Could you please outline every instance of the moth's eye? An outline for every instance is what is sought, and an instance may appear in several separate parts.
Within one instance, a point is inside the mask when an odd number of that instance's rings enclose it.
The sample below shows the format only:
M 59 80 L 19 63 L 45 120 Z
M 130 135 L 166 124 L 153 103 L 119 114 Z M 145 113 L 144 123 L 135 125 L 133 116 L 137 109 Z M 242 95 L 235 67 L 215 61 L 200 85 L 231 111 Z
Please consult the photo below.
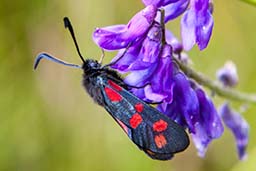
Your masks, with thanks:
M 91 62 L 89 63 L 90 67 L 94 68 L 98 68 L 100 65 L 96 62 Z

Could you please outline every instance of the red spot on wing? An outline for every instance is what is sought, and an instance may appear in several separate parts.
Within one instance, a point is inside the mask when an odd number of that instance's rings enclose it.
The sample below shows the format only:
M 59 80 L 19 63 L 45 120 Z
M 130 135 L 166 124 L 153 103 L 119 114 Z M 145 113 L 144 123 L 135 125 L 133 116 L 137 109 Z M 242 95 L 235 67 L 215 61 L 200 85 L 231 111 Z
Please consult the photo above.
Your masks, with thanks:
M 127 135 L 128 133 L 128 128 L 124 123 L 117 119 L 116 119 L 119 124 L 126 133 Z
M 161 119 L 160 120 L 154 123 L 153 126 L 153 130 L 157 132 L 159 132 L 163 131 L 167 129 L 168 123 L 164 121 Z
M 162 148 L 163 147 L 167 144 L 167 141 L 164 135 L 162 134 L 158 134 L 160 135 L 156 135 L 154 139 L 155 143 L 158 148 Z
M 143 111 L 144 107 L 145 106 L 141 103 L 137 103 L 136 105 L 135 103 L 135 110 L 140 113 Z
M 107 87 L 104 88 L 107 95 L 110 100 L 110 101 L 114 102 L 118 102 L 122 100 L 122 99 L 121 95 L 116 92 L 112 89 Z
M 122 90 L 122 86 L 121 88 L 119 85 L 114 82 L 110 80 L 108 80 L 108 84 L 115 89 L 115 90 L 120 91 Z
M 142 115 L 140 115 L 137 113 L 135 113 L 130 119 L 130 123 L 131 127 L 135 129 L 142 121 L 143 120 L 141 116 Z

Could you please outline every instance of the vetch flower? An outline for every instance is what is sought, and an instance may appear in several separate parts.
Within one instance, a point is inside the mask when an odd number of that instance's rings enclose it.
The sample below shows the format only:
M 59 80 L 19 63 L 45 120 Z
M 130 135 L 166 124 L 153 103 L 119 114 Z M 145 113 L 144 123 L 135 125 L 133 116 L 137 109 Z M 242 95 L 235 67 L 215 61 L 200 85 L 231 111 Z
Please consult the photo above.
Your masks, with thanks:
M 237 150 L 238 151 L 239 159 L 242 160 L 246 159 L 247 155 L 246 152 L 246 148 L 248 144 L 249 128 L 249 126 L 245 119 L 238 113 L 232 110 L 227 102 L 220 107 L 219 112 L 225 124 L 232 132 L 236 140 Z
M 212 14 L 211 15 L 212 7 L 209 0 L 191 0 L 190 3 L 190 9 L 186 11 L 183 17 L 182 16 L 181 27 L 181 33 L 183 44 L 184 49 L 186 50 L 190 50 L 193 46 L 196 43 L 199 47 L 200 51 L 207 47 L 209 41 L 212 33 L 213 23 L 214 25 Z
M 171 31 L 167 30 L 165 30 L 165 32 L 166 40 L 167 44 L 171 45 L 173 53 L 175 54 L 179 54 L 177 55 L 181 54 L 181 53 L 183 49 L 183 47 L 180 41 L 175 37 Z
M 185 75 L 179 72 L 177 72 L 172 81 L 174 85 L 173 90 L 173 101 L 170 103 L 163 103 L 158 106 L 158 109 L 169 116 L 172 119 L 178 123 L 186 128 L 188 128 L 191 133 L 194 143 L 198 151 L 199 157 L 204 157 L 206 151 L 208 146 L 213 139 L 219 138 L 222 134 L 224 129 L 219 116 L 216 110 L 214 105 L 211 100 L 204 92 L 201 88 L 197 88 L 193 89 L 190 84 Z
M 212 140 L 220 137 L 223 132 L 223 125 L 212 101 L 199 86 L 193 85 L 191 80 L 181 71 L 173 57 L 187 61 L 188 57 L 181 58 L 183 49 L 189 50 L 196 42 L 201 50 L 207 46 L 212 31 L 213 21 L 211 14 L 211 8 L 209 0 L 158 0 L 154 1 L 150 0 L 142 0 L 147 7 L 138 13 L 131 19 L 127 25 L 118 25 L 101 28 L 96 29 L 93 36 L 95 42 L 102 48 L 109 50 L 119 50 L 118 54 L 112 61 L 111 67 L 123 73 L 128 73 L 124 80 L 126 84 L 136 88 L 131 88 L 130 91 L 141 99 L 147 102 L 161 102 L 156 108 L 189 131 L 200 156 L 204 156 L 208 146 Z M 181 44 L 173 34 L 167 30 L 163 33 L 163 25 L 160 24 L 158 7 L 165 8 L 165 20 L 163 23 L 173 19 L 185 12 L 182 22 L 183 32 L 182 36 L 183 44 Z M 188 3 L 191 3 L 189 10 Z
M 97 28 L 94 32 L 93 36 L 93 40 L 101 47 L 108 50 L 114 50 L 121 49 L 127 47 L 130 42 L 136 42 L 139 38 L 145 34 L 147 34 L 148 29 L 150 28 L 153 22 L 157 12 L 157 8 L 155 6 L 151 5 L 150 5 L 136 14 L 129 22 L 127 25 L 118 25 L 110 26 L 102 28 Z
M 196 146 L 197 146 L 199 151 L 204 151 L 211 139 L 218 137 L 211 134 L 211 132 L 207 129 L 211 127 L 207 124 L 212 124 L 212 120 L 206 122 L 200 114 L 200 102 L 194 89 L 192 88 L 189 80 L 184 73 L 182 73 L 173 59 L 173 54 L 179 54 L 182 50 L 182 46 L 175 36 L 170 31 L 165 31 L 166 38 L 166 43 L 162 41 L 163 38 L 162 27 L 157 21 L 151 21 L 151 26 L 146 21 L 147 31 L 142 33 L 142 29 L 138 29 L 139 34 L 129 31 L 129 35 L 123 32 L 119 32 L 119 29 L 107 30 L 112 33 L 108 36 L 103 30 L 103 33 L 98 31 L 103 29 L 97 29 L 94 34 L 94 40 L 100 47 L 111 50 L 116 49 L 120 50 L 117 56 L 111 61 L 116 61 L 111 67 L 125 73 L 130 72 L 124 81 L 129 85 L 142 88 L 133 88 L 131 91 L 139 98 L 148 102 L 162 102 L 157 108 L 185 128 L 188 128 L 190 133 L 194 134 Z M 119 56 L 123 54 L 125 46 L 116 45 L 114 44 L 120 40 L 120 44 L 124 41 L 128 40 L 132 44 L 123 56 L 119 60 Z M 216 118 L 213 112 L 209 114 L 208 118 Z M 129 28 L 135 28 L 131 25 L 135 22 L 130 22 Z M 143 17 L 140 11 L 136 16 Z M 200 127 L 202 130 L 198 131 L 198 122 Z M 132 31 L 137 32 L 136 28 Z M 116 28 L 114 27 L 106 27 L 109 28 Z M 123 40 L 124 35 L 127 35 Z M 112 44 L 108 42 L 115 42 Z M 207 139 L 204 138 L 206 134 Z M 136 25 L 140 25 L 137 22 Z M 129 45 L 124 43 L 122 44 Z
M 198 153 L 200 157 L 204 157 L 207 147 L 212 140 L 220 137 L 222 134 L 224 130 L 221 120 L 211 100 L 204 92 L 201 88 L 196 88 L 195 91 L 196 92 L 199 103 L 199 118 L 196 124 L 195 125 L 195 133 L 192 133 L 192 137 L 198 151 Z
M 224 66 L 217 71 L 216 75 L 219 81 L 225 86 L 233 87 L 233 86 L 237 85 L 238 81 L 238 76 L 236 66 L 232 61 L 227 61 Z
M 181 33 L 183 45 L 184 49 L 189 51 L 196 43 L 201 51 L 206 48 L 209 42 L 212 33 L 213 25 L 214 24 L 212 14 L 213 10 L 213 6 L 211 0 L 158 0 L 154 1 L 150 0 L 143 0 L 144 5 L 154 5 L 165 10 L 165 22 L 172 20 L 183 14 L 181 22 Z
M 142 1 L 146 6 L 150 5 L 154 5 L 158 7 L 160 7 L 166 5 L 170 3 L 174 3 L 180 0 L 142 0 Z
M 138 90 L 133 91 L 133 93 L 141 98 L 146 100 L 158 102 L 163 101 L 168 101 L 168 102 L 172 101 L 172 90 L 173 84 L 171 79 L 173 62 L 172 63 L 171 54 L 172 50 L 170 45 L 164 45 L 160 55 L 158 57 L 156 61 L 149 67 L 148 68 L 139 70 L 131 71 L 129 75 L 125 78 L 125 82 L 129 85 L 139 86 L 146 85 L 148 85 L 142 88 L 144 92 L 143 95 L 140 93 L 137 94 Z
M 189 4 L 190 1 L 188 0 L 179 0 L 173 3 L 165 4 L 167 5 L 162 8 L 165 10 L 165 22 L 167 22 L 174 19 L 178 17 L 185 12 L 186 9 L 188 8 Z
M 130 71 L 147 69 L 151 67 L 157 62 L 159 54 L 160 54 L 162 47 L 161 43 L 162 39 L 162 31 L 160 26 L 158 23 L 154 23 L 145 36 L 141 37 L 140 40 L 139 40 L 130 47 L 121 59 L 118 58 L 123 54 L 124 50 L 120 50 L 118 54 L 112 61 L 117 61 L 115 60 L 119 59 L 113 66 L 112 64 L 112 68 L 117 69 L 124 72 Z
M 160 8 L 164 9 L 165 13 L 165 22 L 167 22 L 176 18 L 182 14 L 183 14 L 185 10 L 186 10 L 188 6 L 190 1 L 188 0 L 155 0 L 142 0 L 143 2 L 146 6 L 151 5 L 153 5 L 159 8 Z
M 183 73 L 179 72 L 174 72 L 172 76 L 171 77 L 172 81 L 171 79 L 172 84 L 174 84 L 173 89 L 173 99 L 170 103 L 166 102 L 162 103 L 163 104 L 158 105 L 158 109 L 164 113 L 172 119 L 181 125 L 185 128 L 188 128 L 191 133 L 195 133 L 195 125 L 199 119 L 199 103 L 196 94 L 192 88 L 191 87 L 189 81 L 185 75 Z

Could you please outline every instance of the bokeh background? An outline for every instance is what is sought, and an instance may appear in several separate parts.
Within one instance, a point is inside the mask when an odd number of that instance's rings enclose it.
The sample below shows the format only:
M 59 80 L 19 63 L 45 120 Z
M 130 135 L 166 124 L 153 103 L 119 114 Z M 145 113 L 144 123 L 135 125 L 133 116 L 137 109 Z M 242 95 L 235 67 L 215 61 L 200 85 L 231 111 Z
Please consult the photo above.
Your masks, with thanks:
M 81 63 L 77 55 L 68 31 L 64 29 L 62 20 L 64 16 L 69 16 L 72 21 L 81 48 L 84 55 L 98 60 L 102 52 L 93 42 L 91 36 L 94 28 L 113 24 L 126 23 L 138 11 L 144 7 L 139 0 L 122 1 L 118 0 L 45 0 L 24 1 L 18 0 L 1 0 L 0 5 L 0 171 L 75 171 L 97 170 L 126 171 L 135 170 L 158 171 L 162 170 L 177 171 L 187 170 L 192 171 L 214 171 L 218 170 L 227 171 L 256 171 L 256 127 L 255 123 L 256 115 L 256 105 L 249 104 L 247 112 L 242 113 L 250 125 L 250 140 L 248 148 L 248 159 L 242 162 L 237 159 L 235 143 L 232 135 L 227 129 L 222 137 L 211 144 L 205 158 L 198 158 L 192 142 L 187 151 L 176 155 L 174 159 L 166 162 L 152 160 L 139 150 L 127 137 L 105 110 L 94 103 L 81 87 L 81 70 L 73 69 L 43 60 L 37 71 L 32 69 L 34 59 L 39 52 L 44 51 L 62 59 L 75 63 Z M 216 0 L 214 12 L 215 25 L 211 41 L 207 49 L 201 53 L 196 47 L 189 54 L 193 61 L 193 67 L 214 79 L 216 69 L 222 66 L 227 59 L 233 60 L 237 65 L 239 71 L 240 83 L 236 89 L 247 92 L 256 92 L 256 69 L 255 65 L 256 57 L 256 8 L 237 0 Z M 167 26 L 179 37 L 179 21 L 174 21 Z M 107 53 L 104 63 L 109 62 L 115 53 Z M 214 99 L 216 105 L 221 104 L 224 100 L 218 97 Z M 239 110 L 241 103 L 236 102 L 232 104 Z

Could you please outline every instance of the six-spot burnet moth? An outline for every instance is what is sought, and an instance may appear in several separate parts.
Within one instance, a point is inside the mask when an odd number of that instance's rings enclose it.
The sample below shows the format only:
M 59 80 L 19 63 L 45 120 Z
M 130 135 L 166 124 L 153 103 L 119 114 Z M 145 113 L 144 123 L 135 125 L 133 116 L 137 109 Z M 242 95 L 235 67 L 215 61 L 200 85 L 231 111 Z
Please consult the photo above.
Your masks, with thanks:
M 138 98 L 129 91 L 129 85 L 125 84 L 122 78 L 118 74 L 117 72 L 109 68 L 110 64 L 103 66 L 98 61 L 90 59 L 85 60 L 81 54 L 76 40 L 72 26 L 69 20 L 65 16 L 64 21 L 65 27 L 69 29 L 79 55 L 83 63 L 82 66 L 66 62 L 44 53 L 39 54 L 35 61 L 34 69 L 36 69 L 41 59 L 45 59 L 76 68 L 81 68 L 83 71 L 83 85 L 88 94 L 93 98 L 95 102 L 104 107 L 108 112 L 117 122 L 122 128 L 131 140 L 142 150 L 153 159 L 164 160 L 171 159 L 175 153 L 185 150 L 189 144 L 189 139 L 184 129 L 165 115 L 161 113 L 153 107 Z

